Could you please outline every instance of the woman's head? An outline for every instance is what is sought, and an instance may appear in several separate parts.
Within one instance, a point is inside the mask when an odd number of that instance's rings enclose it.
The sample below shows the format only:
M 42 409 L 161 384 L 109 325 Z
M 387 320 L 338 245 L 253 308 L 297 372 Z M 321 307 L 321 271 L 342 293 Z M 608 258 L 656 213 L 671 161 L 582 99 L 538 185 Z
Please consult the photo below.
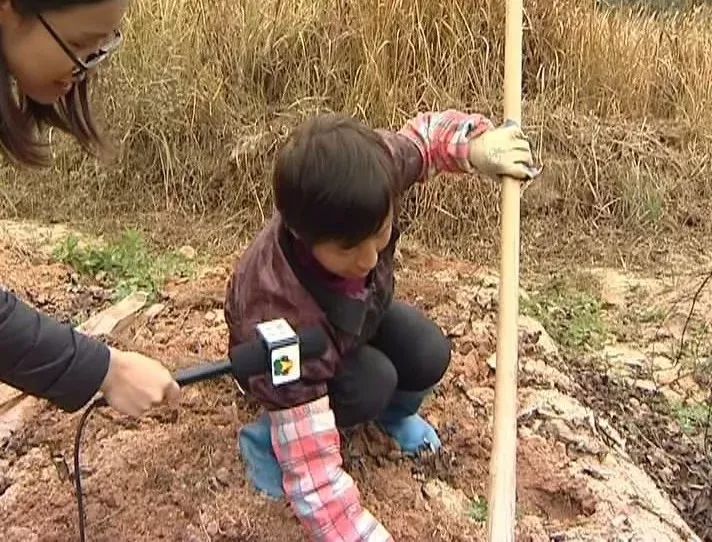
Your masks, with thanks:
M 111 53 L 122 42 L 118 27 L 127 7 L 127 0 L 0 0 L 0 141 L 11 158 L 24 163 L 38 164 L 43 162 L 43 147 L 37 139 L 36 128 L 45 124 L 57 127 L 73 134 L 88 149 L 98 143 L 98 136 L 91 118 L 88 102 L 87 73 Z
M 321 115 L 308 120 L 296 130 L 278 156 L 273 177 L 276 206 L 289 229 L 311 248 L 312 252 L 322 265 L 330 271 L 344 277 L 361 277 L 367 275 L 377 263 L 378 255 L 388 244 L 391 234 L 397 178 L 393 159 L 383 139 L 373 130 L 349 117 L 338 115 Z

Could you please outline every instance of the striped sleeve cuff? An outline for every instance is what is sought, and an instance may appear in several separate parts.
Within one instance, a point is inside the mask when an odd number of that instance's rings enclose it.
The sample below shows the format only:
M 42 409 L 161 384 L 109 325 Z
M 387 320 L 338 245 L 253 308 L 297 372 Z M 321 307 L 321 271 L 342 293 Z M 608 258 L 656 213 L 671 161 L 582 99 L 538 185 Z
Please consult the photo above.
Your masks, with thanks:
M 408 121 L 399 132 L 409 138 L 418 148 L 422 156 L 423 170 L 421 174 L 421 178 L 431 178 L 442 172 L 458 172 L 467 173 L 475 171 L 469 160 L 469 142 L 494 126 L 487 117 L 480 114 L 468 114 L 452 109 L 440 112 L 419 113 L 415 118 Z
M 343 470 L 340 449 L 340 440 L 333 412 L 330 407 L 328 395 L 319 399 L 294 408 L 270 412 L 273 449 L 283 472 L 283 486 L 292 508 L 309 533 L 311 540 L 322 542 L 384 542 L 392 540 L 389 534 L 370 512 L 361 506 L 359 492 L 351 476 Z
M 279 425 L 296 421 L 323 413 L 331 412 L 328 396 L 323 396 L 317 400 L 287 409 L 271 411 L 269 413 L 272 423 Z

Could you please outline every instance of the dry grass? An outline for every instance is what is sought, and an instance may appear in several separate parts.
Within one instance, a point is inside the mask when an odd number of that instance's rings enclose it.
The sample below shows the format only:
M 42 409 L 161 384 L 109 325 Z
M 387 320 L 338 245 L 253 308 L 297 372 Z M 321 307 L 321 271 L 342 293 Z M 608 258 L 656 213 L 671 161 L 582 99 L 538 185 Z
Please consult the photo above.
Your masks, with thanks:
M 119 146 L 119 160 L 100 167 L 63 143 L 57 149 L 57 167 L 45 172 L 6 172 L 0 199 L 2 213 L 56 219 L 104 220 L 108 216 L 138 225 L 148 213 L 162 213 L 221 224 L 219 235 L 254 232 L 270 209 L 268 178 L 273 150 L 287 130 L 307 114 L 326 109 L 352 112 L 375 126 L 396 127 L 420 109 L 455 107 L 481 111 L 501 121 L 504 2 L 491 0 L 263 0 L 133 0 L 127 27 L 128 43 L 103 76 L 100 95 L 105 96 L 106 125 Z M 522 207 L 527 222 L 545 228 L 552 223 L 590 230 L 611 227 L 645 234 L 708 230 L 712 185 L 709 180 L 712 127 L 712 11 L 702 8 L 667 17 L 638 14 L 629 9 L 597 10 L 595 0 L 526 0 L 524 119 L 547 171 L 541 182 L 528 190 Z M 432 184 L 414 191 L 409 211 L 413 232 L 424 241 L 474 250 L 496 229 L 497 188 L 480 178 Z

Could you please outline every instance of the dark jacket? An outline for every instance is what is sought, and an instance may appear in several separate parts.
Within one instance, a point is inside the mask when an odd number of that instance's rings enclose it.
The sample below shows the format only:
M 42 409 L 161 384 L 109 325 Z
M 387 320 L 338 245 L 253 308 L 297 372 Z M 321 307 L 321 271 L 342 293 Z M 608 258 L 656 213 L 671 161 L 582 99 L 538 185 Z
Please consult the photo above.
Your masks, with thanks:
M 34 309 L 0 286 L 0 381 L 31 395 L 47 399 L 62 409 L 68 411 L 76 411 L 88 402 L 99 389 L 108 370 L 110 353 L 107 346 L 74 330 L 68 325 L 64 325 Z
M 326 288 L 300 265 L 295 250 L 294 239 L 284 225 L 277 212 L 243 255 L 228 282 L 225 310 L 226 318 L 230 331 L 229 348 L 256 337 L 255 326 L 260 322 L 279 317 L 285 318 L 297 332 L 307 327 L 318 326 L 324 329 L 329 339 L 327 352 L 318 360 L 302 360 L 302 376 L 299 381 L 274 388 L 269 372 L 252 377 L 249 382 L 249 392 L 270 410 L 290 408 L 316 399 L 327 394 L 327 383 L 338 371 L 341 358 L 349 351 L 371 339 L 392 299 L 394 288 L 393 262 L 395 249 L 400 233 L 396 218 L 388 246 L 380 253 L 378 263 L 367 279 L 367 296 L 362 300 L 336 293 Z M 421 153 L 411 140 L 398 133 L 379 131 L 390 148 L 397 166 L 400 194 L 421 178 L 423 171 Z

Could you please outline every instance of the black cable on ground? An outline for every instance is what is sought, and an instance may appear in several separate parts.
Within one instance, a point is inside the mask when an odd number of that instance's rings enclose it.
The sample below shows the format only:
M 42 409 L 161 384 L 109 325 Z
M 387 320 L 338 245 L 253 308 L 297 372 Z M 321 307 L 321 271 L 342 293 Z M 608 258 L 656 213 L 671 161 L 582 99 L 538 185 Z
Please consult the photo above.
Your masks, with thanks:
M 85 514 L 81 481 L 80 450 L 82 434 L 88 417 L 95 407 L 100 406 L 106 402 L 102 399 L 97 399 L 89 405 L 83 414 L 80 420 L 75 438 L 74 449 L 74 478 L 79 519 L 79 534 L 80 542 L 85 542 Z

